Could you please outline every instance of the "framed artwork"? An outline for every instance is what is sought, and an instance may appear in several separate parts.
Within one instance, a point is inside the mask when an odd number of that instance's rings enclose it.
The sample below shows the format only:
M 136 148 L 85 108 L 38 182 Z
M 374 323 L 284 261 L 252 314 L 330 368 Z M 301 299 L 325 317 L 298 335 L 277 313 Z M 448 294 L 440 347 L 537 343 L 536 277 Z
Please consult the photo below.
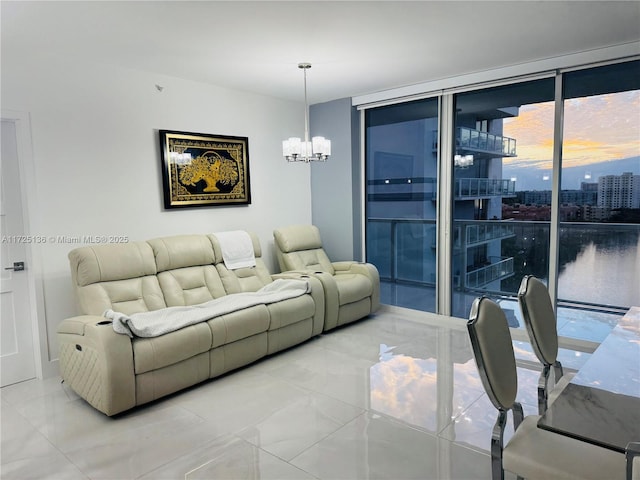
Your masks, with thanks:
M 163 181 L 164 205 L 166 209 L 175 208 L 246 204 L 251 204 L 249 172 L 248 138 L 163 130 L 159 130 L 160 147 Z

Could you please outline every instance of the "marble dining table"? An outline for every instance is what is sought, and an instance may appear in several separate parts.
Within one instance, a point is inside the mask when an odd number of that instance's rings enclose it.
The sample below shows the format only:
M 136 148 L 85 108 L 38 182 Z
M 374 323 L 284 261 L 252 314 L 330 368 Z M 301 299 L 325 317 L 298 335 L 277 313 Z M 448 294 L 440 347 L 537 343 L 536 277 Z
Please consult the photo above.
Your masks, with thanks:
M 541 417 L 538 423 L 538 427 L 624 453 L 626 447 L 629 442 L 640 441 L 640 307 L 631 307 L 618 323 Z

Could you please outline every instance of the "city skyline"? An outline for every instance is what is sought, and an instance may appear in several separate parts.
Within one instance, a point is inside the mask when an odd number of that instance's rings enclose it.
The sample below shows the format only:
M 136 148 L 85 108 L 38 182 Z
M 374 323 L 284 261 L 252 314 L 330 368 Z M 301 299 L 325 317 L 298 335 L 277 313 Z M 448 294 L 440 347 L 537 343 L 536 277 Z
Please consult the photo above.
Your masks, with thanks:
M 596 163 L 591 164 L 588 170 L 581 166 L 577 167 L 565 167 L 562 172 L 562 190 L 575 190 L 580 189 L 582 182 L 593 183 L 597 183 L 600 176 L 607 175 L 620 175 L 626 172 L 630 172 L 640 176 L 640 156 L 630 158 Z M 536 190 L 551 190 L 552 181 L 551 183 L 552 170 L 541 169 L 534 172 L 528 171 L 525 169 L 507 165 L 503 167 L 503 178 L 508 179 L 516 180 L 516 191 Z

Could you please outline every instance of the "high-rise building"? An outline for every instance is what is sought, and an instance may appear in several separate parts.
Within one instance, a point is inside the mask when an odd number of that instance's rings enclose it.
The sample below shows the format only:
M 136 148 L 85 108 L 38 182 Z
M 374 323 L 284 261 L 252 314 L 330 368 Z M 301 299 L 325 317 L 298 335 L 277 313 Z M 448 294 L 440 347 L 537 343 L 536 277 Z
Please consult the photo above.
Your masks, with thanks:
M 625 208 L 640 208 L 640 175 L 635 175 L 630 172 L 626 172 L 621 175 L 608 175 L 599 177 L 598 182 L 598 206 L 614 209 Z

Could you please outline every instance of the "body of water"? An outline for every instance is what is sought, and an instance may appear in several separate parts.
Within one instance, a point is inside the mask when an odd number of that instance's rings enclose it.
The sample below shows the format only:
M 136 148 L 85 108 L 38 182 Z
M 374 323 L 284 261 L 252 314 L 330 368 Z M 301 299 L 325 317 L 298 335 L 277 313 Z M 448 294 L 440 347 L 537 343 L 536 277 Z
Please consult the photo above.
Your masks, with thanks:
M 564 265 L 560 273 L 558 283 L 558 299 L 598 304 L 623 307 L 635 306 L 640 305 L 640 236 L 636 236 L 635 241 L 626 238 L 614 242 L 610 237 L 606 243 L 589 242 L 578 254 L 575 260 Z

